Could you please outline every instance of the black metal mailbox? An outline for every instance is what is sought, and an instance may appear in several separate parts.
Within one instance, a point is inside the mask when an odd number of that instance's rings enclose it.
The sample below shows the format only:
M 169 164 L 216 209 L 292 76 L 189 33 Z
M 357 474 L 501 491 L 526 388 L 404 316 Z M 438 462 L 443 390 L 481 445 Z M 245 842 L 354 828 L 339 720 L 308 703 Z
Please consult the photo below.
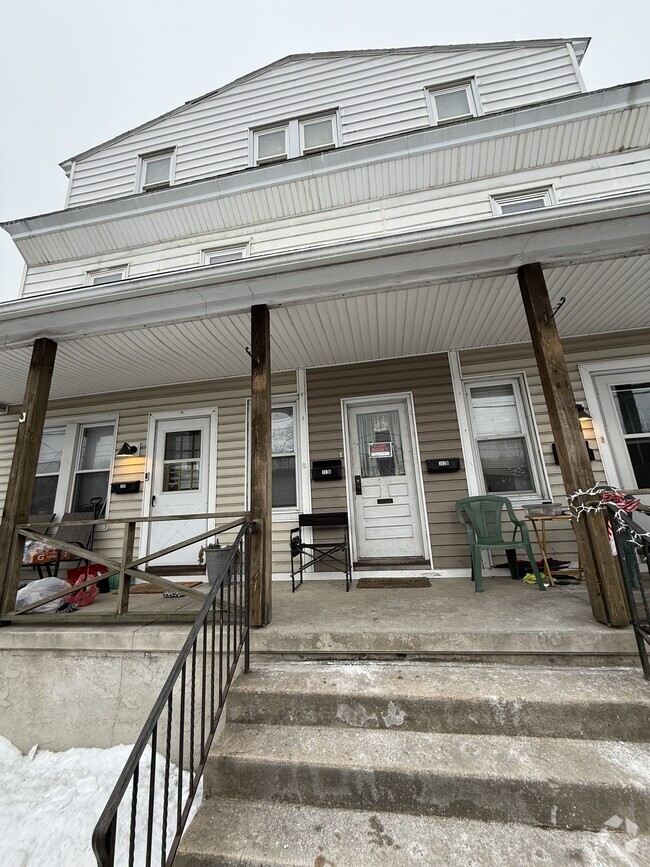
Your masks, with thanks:
M 460 470 L 460 458 L 454 458 L 426 459 L 427 473 L 439 473 L 456 472 Z
M 312 461 L 312 481 L 323 481 L 340 480 L 343 476 L 342 459 L 330 459 L 328 460 L 316 460 Z
M 136 481 L 117 482 L 111 483 L 111 494 L 134 494 L 140 492 L 141 480 L 134 480 Z

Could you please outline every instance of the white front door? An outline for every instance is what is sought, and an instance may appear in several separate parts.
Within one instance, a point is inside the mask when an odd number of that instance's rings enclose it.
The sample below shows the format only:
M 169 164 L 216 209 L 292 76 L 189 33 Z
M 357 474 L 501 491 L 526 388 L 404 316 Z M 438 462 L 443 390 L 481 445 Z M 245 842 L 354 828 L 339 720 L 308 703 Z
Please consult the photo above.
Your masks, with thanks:
M 371 403 L 347 404 L 348 449 L 350 464 L 348 481 L 353 509 L 352 521 L 356 544 L 356 556 L 358 560 L 390 558 L 423 559 L 426 551 L 423 534 L 419 473 L 416 472 L 412 432 L 406 398 L 386 399 L 378 398 Z
M 182 519 L 174 521 L 155 521 L 150 524 L 148 544 L 148 552 L 159 550 L 176 544 L 208 529 L 208 519 L 192 519 L 190 515 L 210 512 L 210 463 L 211 415 L 205 416 L 172 418 L 155 421 L 150 515 L 154 517 L 170 515 L 183 515 Z M 151 561 L 151 566 L 198 565 L 198 551 L 202 543 L 196 543 Z
M 637 492 L 643 503 L 650 505 L 650 370 L 630 372 L 622 372 L 595 376 L 594 381 L 612 458 L 615 464 L 618 484 L 628 492 Z

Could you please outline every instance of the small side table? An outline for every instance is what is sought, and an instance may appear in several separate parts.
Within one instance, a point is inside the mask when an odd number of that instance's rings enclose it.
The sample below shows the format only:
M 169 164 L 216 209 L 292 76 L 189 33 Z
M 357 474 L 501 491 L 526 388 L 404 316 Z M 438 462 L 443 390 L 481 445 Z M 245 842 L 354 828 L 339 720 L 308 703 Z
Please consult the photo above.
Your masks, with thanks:
M 583 566 L 578 552 L 578 570 L 567 569 L 551 571 L 548 563 L 547 548 L 547 526 L 548 522 L 559 521 L 570 521 L 573 529 L 573 519 L 570 515 L 562 514 L 560 515 L 536 516 L 526 516 L 526 518 L 531 524 L 533 528 L 541 554 L 544 565 L 544 570 L 552 586 L 555 582 L 553 581 L 554 576 L 570 575 L 575 576 L 581 581 L 583 580 Z

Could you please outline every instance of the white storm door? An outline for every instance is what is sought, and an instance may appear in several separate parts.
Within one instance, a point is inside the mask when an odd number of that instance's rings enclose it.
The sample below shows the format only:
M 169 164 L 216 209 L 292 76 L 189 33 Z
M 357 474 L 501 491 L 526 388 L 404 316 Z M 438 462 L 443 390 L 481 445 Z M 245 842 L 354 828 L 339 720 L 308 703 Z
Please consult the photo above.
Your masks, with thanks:
M 208 529 L 208 519 L 192 519 L 191 515 L 209 512 L 209 472 L 211 429 L 211 417 L 203 417 L 182 417 L 157 421 L 156 426 L 153 462 L 150 516 L 155 517 L 174 515 L 184 516 L 174 521 L 158 521 L 150 523 L 148 553 L 169 547 Z M 151 561 L 151 566 L 198 565 L 198 552 L 202 543 L 197 543 Z
M 380 397 L 376 402 L 347 406 L 349 449 L 351 469 L 348 480 L 353 511 L 353 522 L 356 539 L 356 555 L 358 560 L 390 558 L 425 558 L 425 553 L 420 506 L 419 481 L 415 466 L 408 410 L 406 400 L 394 399 L 382 402 Z
M 650 370 L 596 376 L 594 380 L 608 440 L 620 486 L 629 492 L 639 492 L 640 500 L 650 506 Z

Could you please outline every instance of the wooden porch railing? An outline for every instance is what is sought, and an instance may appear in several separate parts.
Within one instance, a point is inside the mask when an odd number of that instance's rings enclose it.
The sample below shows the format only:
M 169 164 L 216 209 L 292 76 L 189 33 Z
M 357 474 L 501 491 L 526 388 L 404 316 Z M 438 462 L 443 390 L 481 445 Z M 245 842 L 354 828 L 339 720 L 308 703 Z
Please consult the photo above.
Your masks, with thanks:
M 95 552 L 64 541 L 58 542 L 55 536 L 47 536 L 44 529 L 64 526 L 61 522 L 38 523 L 18 525 L 16 529 L 16 543 L 22 551 L 25 540 L 34 540 L 68 553 L 77 558 L 105 566 L 109 571 L 74 586 L 74 591 L 90 586 L 115 575 L 119 575 L 116 611 L 110 614 L 98 614 L 93 616 L 104 619 L 128 616 L 132 620 L 134 615 L 129 613 L 131 578 L 135 577 L 167 590 L 178 590 L 179 584 L 139 567 L 144 564 L 192 545 L 239 528 L 249 517 L 247 513 L 237 515 L 222 513 L 202 513 L 194 515 L 177 515 L 149 517 L 104 518 L 72 521 L 65 522 L 65 526 L 93 526 L 120 525 L 124 527 L 121 555 L 118 563 Z M 226 522 L 175 544 L 134 559 L 133 552 L 137 525 L 184 520 L 188 519 L 216 521 L 231 519 Z M 71 587 L 20 608 L 10 611 L 5 615 L 4 622 L 11 622 L 45 604 L 69 595 Z M 206 597 L 205 591 L 183 585 L 183 594 L 204 601 Z M 40 620 L 53 619 L 51 615 L 39 615 L 32 615 Z M 56 622 L 60 623 L 65 615 L 56 615 Z M 151 617 L 154 612 L 149 611 L 146 616 Z M 34 528 L 41 528 L 41 532 Z

